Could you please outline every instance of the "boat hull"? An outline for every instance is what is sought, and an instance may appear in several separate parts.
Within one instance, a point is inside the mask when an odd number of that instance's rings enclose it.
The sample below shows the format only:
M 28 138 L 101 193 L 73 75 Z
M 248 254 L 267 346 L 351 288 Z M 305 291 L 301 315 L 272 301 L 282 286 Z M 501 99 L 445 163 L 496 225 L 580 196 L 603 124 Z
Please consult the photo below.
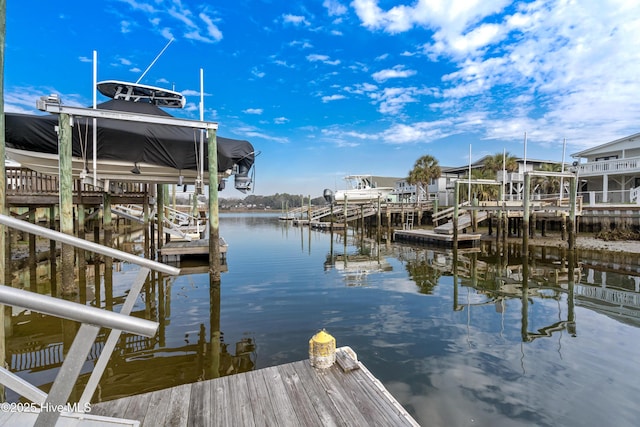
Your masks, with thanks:
M 368 203 L 380 200 L 383 202 L 387 201 L 387 198 L 393 189 L 389 187 L 380 187 L 378 188 L 373 188 L 369 189 L 337 191 L 334 196 L 335 202 L 340 203 L 350 203 Z
M 108 180 L 120 182 L 133 182 L 195 184 L 198 177 L 197 170 L 180 170 L 169 167 L 144 163 L 137 163 L 137 173 L 132 172 L 133 166 L 131 162 L 97 159 L 96 176 L 98 180 Z M 17 162 L 23 167 L 48 175 L 59 175 L 59 159 L 57 154 L 35 152 L 6 147 L 6 153 L 7 157 Z M 92 179 L 94 175 L 92 171 L 93 165 L 91 159 L 86 165 L 82 158 L 72 156 L 72 176 L 77 179 L 86 177 Z M 219 180 L 226 178 L 231 174 L 227 170 L 225 174 L 218 174 Z M 203 180 L 204 184 L 208 184 L 208 172 L 204 172 Z

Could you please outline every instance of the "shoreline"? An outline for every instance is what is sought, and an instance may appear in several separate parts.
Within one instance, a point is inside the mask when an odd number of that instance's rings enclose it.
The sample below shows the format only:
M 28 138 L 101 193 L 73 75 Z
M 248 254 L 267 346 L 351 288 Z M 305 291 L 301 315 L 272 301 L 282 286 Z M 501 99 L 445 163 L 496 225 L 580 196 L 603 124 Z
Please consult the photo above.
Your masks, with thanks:
M 591 235 L 577 235 L 575 245 L 577 250 L 592 250 L 636 254 L 640 255 L 640 241 L 626 240 L 608 241 L 596 238 Z M 559 233 L 549 233 L 544 237 L 539 235 L 529 239 L 529 244 L 535 246 L 554 247 L 561 248 L 567 248 L 567 241 L 562 239 Z M 513 243 L 522 243 L 522 237 L 508 237 L 506 242 Z M 490 236 L 483 232 L 481 240 L 486 241 L 491 240 L 495 240 L 495 235 Z

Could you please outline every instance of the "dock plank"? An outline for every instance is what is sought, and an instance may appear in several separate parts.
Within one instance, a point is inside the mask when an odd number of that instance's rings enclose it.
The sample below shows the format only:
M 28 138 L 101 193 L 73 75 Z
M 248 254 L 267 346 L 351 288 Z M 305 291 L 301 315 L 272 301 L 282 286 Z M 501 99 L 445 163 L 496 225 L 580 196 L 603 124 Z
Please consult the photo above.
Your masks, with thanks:
M 236 414 L 237 419 L 239 424 L 245 427 L 252 427 L 256 425 L 251 405 L 251 401 L 249 397 L 249 388 L 246 376 L 241 375 L 232 382 L 229 376 L 229 386 L 227 391 L 231 406 L 231 413 Z
M 353 426 L 362 426 L 375 425 L 375 423 L 372 424 L 371 419 L 367 419 L 363 413 L 358 410 L 353 410 L 357 407 L 352 400 L 350 395 L 343 389 L 341 382 L 336 380 L 335 376 L 331 374 L 331 369 L 316 370 L 316 376 L 319 382 L 324 388 L 332 403 L 336 411 L 340 416 L 344 425 Z
M 169 411 L 171 403 L 171 389 L 165 389 L 151 394 L 146 413 L 143 420 L 145 425 L 163 425 L 165 419 L 169 418 Z
M 310 381 L 306 374 L 313 373 L 308 360 L 290 364 L 283 366 L 294 373 L 288 377 L 290 381 L 287 385 L 289 386 L 288 394 L 294 398 L 294 402 L 299 402 L 299 418 L 302 425 L 314 425 L 317 419 L 321 425 L 329 427 L 336 426 L 342 424 L 337 417 L 332 404 L 325 391 L 314 381 Z
M 149 393 L 146 393 L 135 396 L 135 398 L 130 400 L 129 404 L 126 409 L 122 414 L 122 418 L 136 418 L 143 423 L 148 410 L 151 394 Z
M 251 371 L 247 373 L 247 381 L 249 389 L 249 396 L 253 403 L 253 408 L 254 418 L 256 421 L 256 425 L 263 426 L 261 425 L 273 426 L 278 425 L 278 418 L 276 410 L 272 405 L 271 399 L 269 397 L 270 391 L 260 370 L 256 371 Z
M 189 412 L 188 425 L 193 426 L 201 426 L 210 427 L 212 424 L 212 411 L 211 398 L 211 386 L 207 382 L 201 381 L 192 384 L 191 390 L 191 394 L 189 402 Z
M 418 426 L 415 421 L 356 357 L 345 372 L 338 364 L 323 370 L 312 367 L 309 360 L 305 360 L 200 382 L 102 403 L 92 405 L 92 414 L 114 417 L 123 416 L 140 421 L 142 426 L 172 425 L 205 426 L 332 426 L 371 425 Z M 344 347 L 338 350 L 340 358 L 348 357 L 354 351 Z
M 188 384 L 175 387 L 171 389 L 170 407 L 168 411 L 168 415 L 165 421 L 165 425 L 180 426 L 188 425 L 189 405 L 192 387 L 192 384 Z M 142 425 L 147 425 L 146 423 Z
M 227 377 L 221 377 L 211 381 L 212 413 L 213 425 L 232 425 L 234 418 L 230 405 L 228 390 L 230 386 L 230 383 Z
M 270 389 L 269 396 L 272 406 L 277 414 L 278 421 L 278 425 L 296 427 L 300 425 L 296 412 L 292 403 L 288 396 L 284 382 L 283 373 L 276 367 L 258 370 L 262 375 L 266 386 Z

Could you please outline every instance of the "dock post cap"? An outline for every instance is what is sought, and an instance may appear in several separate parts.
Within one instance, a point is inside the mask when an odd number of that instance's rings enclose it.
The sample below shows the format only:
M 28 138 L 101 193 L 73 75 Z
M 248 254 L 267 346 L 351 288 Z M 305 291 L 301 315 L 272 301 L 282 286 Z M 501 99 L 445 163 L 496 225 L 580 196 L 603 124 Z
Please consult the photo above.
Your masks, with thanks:
M 325 329 L 322 329 L 311 338 L 309 342 L 309 358 L 312 366 L 321 369 L 329 368 L 335 363 L 336 357 L 336 341 L 334 337 L 327 333 Z

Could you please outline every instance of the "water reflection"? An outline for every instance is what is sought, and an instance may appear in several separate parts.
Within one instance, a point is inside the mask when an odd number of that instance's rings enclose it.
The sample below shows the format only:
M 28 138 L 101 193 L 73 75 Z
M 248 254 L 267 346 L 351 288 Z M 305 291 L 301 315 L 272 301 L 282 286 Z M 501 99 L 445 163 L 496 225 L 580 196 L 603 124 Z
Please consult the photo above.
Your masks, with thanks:
M 326 327 L 341 345 L 350 345 L 369 368 L 422 425 L 636 425 L 639 412 L 636 405 L 640 330 L 640 254 L 570 252 L 565 249 L 515 245 L 496 247 L 494 242 L 485 242 L 474 250 L 457 250 L 373 241 L 359 233 L 329 234 L 277 221 L 277 215 L 221 215 L 221 233 L 229 243 L 228 271 L 222 275 L 221 286 L 211 286 L 205 266 L 184 267 L 187 274 L 171 279 L 153 276 L 135 307 L 136 315 L 161 321 L 159 334 L 150 341 L 131 337 L 122 341 L 96 398 L 103 399 L 235 372 L 301 360 L 308 356 L 308 339 L 316 330 Z M 35 364 L 40 359 L 59 364 L 67 332 L 73 329 L 56 321 L 16 310 L 13 317 L 12 358 L 25 353 L 24 360 L 10 362 L 24 375 L 38 378 L 37 384 L 49 384 L 56 369 Z M 135 270 L 115 262 L 110 295 L 104 293 L 103 264 L 96 263 L 87 270 L 87 303 L 119 309 Z M 44 355 L 46 348 L 62 347 L 59 353 Z M 29 287 L 29 277 L 17 285 Z
M 332 243 L 336 242 L 341 251 L 336 251 L 333 243 L 324 263 L 325 270 L 333 269 L 339 273 L 344 279 L 346 286 L 363 286 L 367 285 L 367 277 L 371 274 L 391 271 L 393 268 L 386 258 L 390 251 L 386 251 L 384 246 L 371 239 L 366 238 L 358 239 L 359 243 L 356 247 L 348 246 L 345 243 L 349 236 L 345 234 L 333 234 Z M 347 247 L 352 249 L 350 252 Z
M 131 315 L 157 321 L 160 325 L 157 333 L 152 339 L 122 333 L 94 397 L 94 401 L 107 400 L 192 382 L 254 370 L 256 355 L 256 345 L 253 337 L 245 336 L 231 345 L 225 341 L 224 334 L 220 329 L 220 286 L 209 286 L 208 264 L 192 260 L 184 263 L 181 276 L 168 277 L 155 273 L 150 274 Z M 15 308 L 10 317 L 6 335 L 7 364 L 12 371 L 45 390 L 49 389 L 75 336 L 78 327 L 75 323 Z M 115 262 L 111 271 L 96 260 L 96 264 L 87 267 L 89 304 L 119 311 L 126 297 L 131 279 L 137 272 L 137 267 Z M 13 272 L 14 286 L 32 282 L 35 276 L 39 279 L 37 288 L 40 292 L 49 293 L 47 275 L 50 271 L 50 262 L 41 260 L 36 267 L 15 263 Z M 78 398 L 106 342 L 109 330 L 102 330 L 91 350 L 75 391 Z M 19 397 L 9 390 L 6 400 L 15 401 Z M 195 306 L 204 308 L 204 304 L 210 305 L 208 309 L 189 312 Z M 202 322 L 204 312 L 209 313 L 208 321 Z

